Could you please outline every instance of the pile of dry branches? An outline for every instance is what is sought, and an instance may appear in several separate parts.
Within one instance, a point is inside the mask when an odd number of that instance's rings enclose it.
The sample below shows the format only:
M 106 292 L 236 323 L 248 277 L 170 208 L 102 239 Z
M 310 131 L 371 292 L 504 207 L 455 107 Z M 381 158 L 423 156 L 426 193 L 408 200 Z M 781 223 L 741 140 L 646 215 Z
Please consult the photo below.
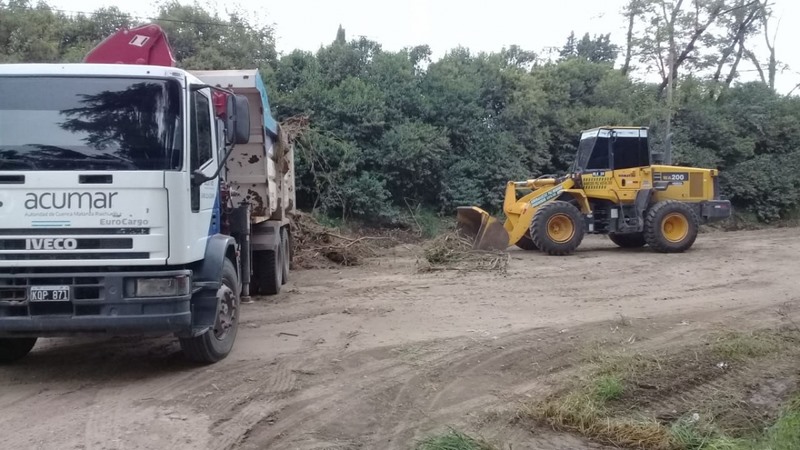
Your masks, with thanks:
M 473 250 L 471 241 L 458 231 L 451 231 L 436 238 L 423 250 L 424 261 L 418 261 L 418 271 L 424 272 L 452 270 L 467 271 L 498 271 L 505 272 L 511 256 L 506 252 L 500 251 L 491 251 Z
M 295 116 L 292 116 L 283 120 L 280 124 L 281 133 L 286 140 L 285 144 L 292 144 L 309 129 L 310 123 L 309 117 L 304 115 L 299 115 Z
M 330 267 L 334 263 L 338 265 L 352 266 L 361 264 L 366 257 L 377 255 L 369 243 L 373 239 L 384 239 L 379 237 L 348 237 L 336 232 L 332 229 L 320 224 L 310 215 L 298 212 L 293 216 L 292 225 L 292 249 L 293 255 L 292 262 L 293 268 L 302 268 L 306 269 Z

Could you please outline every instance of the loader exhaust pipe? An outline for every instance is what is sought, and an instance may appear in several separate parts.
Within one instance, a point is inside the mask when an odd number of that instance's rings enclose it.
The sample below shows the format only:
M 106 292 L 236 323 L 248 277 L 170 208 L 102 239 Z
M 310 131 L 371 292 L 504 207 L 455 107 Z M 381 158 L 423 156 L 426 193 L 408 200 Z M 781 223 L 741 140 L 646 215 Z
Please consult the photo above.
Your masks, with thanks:
M 494 250 L 505 251 L 509 246 L 509 237 L 508 233 L 501 222 L 494 218 L 485 211 L 476 207 L 457 207 L 457 228 L 460 233 L 472 241 L 472 250 Z

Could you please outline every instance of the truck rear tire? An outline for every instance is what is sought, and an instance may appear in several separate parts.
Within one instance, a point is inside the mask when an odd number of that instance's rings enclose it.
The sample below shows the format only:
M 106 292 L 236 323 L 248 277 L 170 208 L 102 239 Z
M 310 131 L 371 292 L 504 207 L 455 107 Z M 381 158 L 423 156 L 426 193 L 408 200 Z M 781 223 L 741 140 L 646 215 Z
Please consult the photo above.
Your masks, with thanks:
M 622 248 L 640 248 L 646 245 L 646 242 L 643 231 L 638 233 L 624 233 L 620 234 L 616 233 L 612 233 L 608 235 L 609 239 L 618 246 Z
M 551 255 L 567 255 L 573 253 L 581 243 L 585 233 L 583 217 L 579 209 L 572 204 L 564 201 L 553 201 L 542 206 L 534 215 L 530 230 L 533 243 L 542 251 Z
M 276 250 L 261 250 L 253 252 L 253 275 L 251 281 L 251 292 L 257 295 L 275 295 L 281 292 L 282 280 L 281 243 Z
M 28 355 L 35 345 L 38 338 L 0 338 L 0 363 L 12 363 Z
M 291 257 L 290 238 L 286 227 L 281 228 L 281 267 L 282 271 L 281 278 L 281 284 L 286 284 L 289 279 Z
M 666 253 L 677 253 L 686 251 L 695 243 L 699 230 L 699 220 L 693 208 L 685 203 L 673 200 L 667 200 L 654 204 L 646 214 L 644 227 L 646 243 L 657 252 Z
M 239 283 L 236 270 L 232 262 L 226 258 L 224 262 L 222 274 L 222 285 L 218 291 L 218 313 L 213 327 L 201 335 L 190 338 L 180 338 L 180 345 L 187 358 L 193 361 L 203 363 L 215 363 L 227 357 L 233 347 L 238 331 L 240 306 Z

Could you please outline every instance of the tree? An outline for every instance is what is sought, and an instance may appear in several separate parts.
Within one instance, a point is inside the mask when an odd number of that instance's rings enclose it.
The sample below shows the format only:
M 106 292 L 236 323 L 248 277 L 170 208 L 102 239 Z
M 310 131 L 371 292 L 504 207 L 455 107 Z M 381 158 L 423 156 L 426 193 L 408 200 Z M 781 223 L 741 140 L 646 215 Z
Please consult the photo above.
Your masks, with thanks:
M 616 45 L 612 44 L 610 38 L 610 34 L 600 35 L 593 38 L 587 33 L 578 41 L 572 32 L 568 38 L 566 43 L 560 52 L 561 59 L 576 58 L 580 58 L 597 63 L 606 63 L 613 64 L 618 57 L 619 49 Z

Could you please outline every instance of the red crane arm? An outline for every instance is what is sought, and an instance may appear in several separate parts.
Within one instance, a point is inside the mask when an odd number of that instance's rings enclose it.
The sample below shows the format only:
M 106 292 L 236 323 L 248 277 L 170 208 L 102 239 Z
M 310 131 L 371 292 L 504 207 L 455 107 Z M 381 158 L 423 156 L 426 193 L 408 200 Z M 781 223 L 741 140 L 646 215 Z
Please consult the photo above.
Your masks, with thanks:
M 165 32 L 162 28 L 154 24 L 148 24 L 129 29 L 123 28 L 106 38 L 87 54 L 83 62 L 90 63 L 135 64 L 165 66 L 175 67 L 176 63 Z

